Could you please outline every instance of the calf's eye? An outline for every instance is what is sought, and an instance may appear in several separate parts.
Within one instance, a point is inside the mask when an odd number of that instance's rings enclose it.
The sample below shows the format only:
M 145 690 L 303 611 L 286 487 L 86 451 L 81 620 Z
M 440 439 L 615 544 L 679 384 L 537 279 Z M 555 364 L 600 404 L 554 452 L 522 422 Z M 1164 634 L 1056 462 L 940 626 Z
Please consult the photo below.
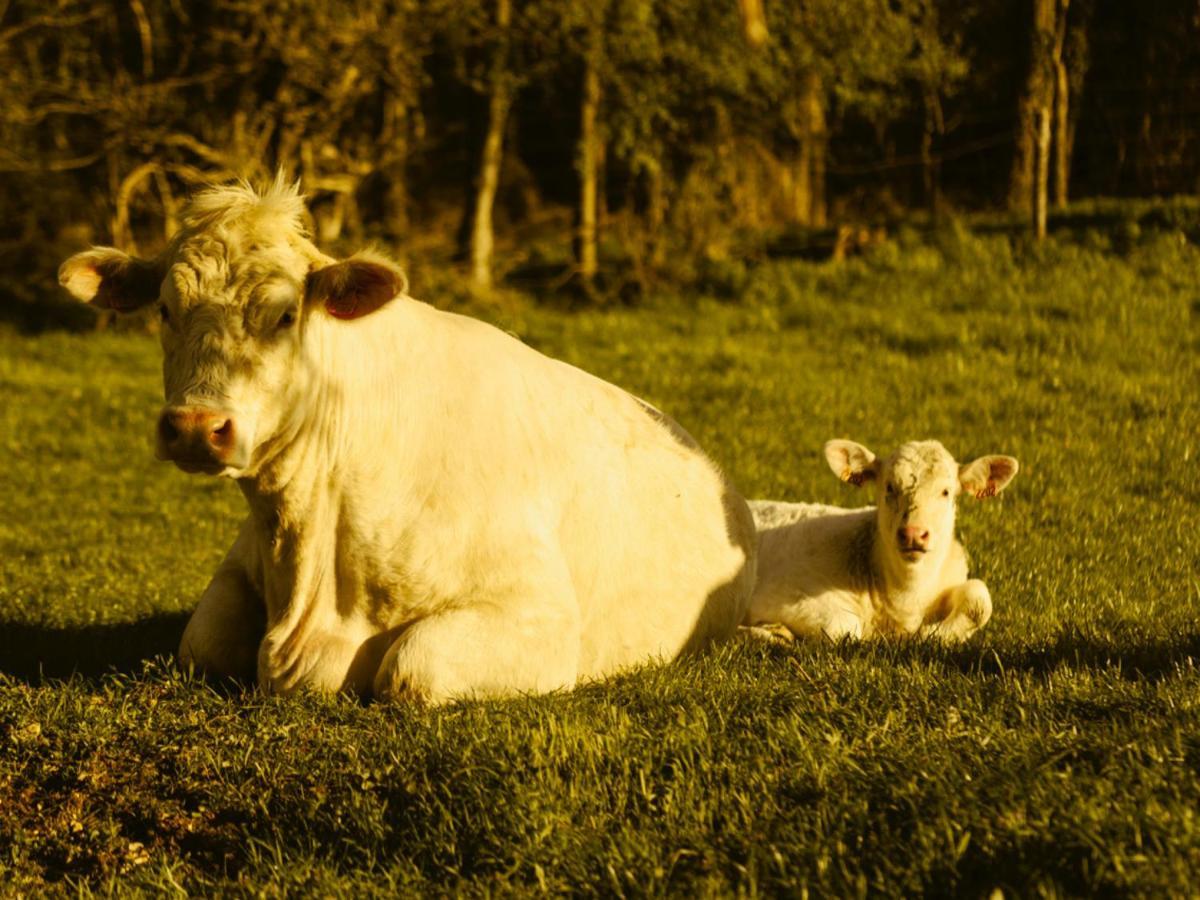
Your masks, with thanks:
M 163 323 L 169 323 L 170 319 L 169 311 L 165 303 L 160 303 L 159 308 L 160 318 Z
M 278 327 L 282 329 L 287 328 L 294 324 L 295 320 L 295 314 L 289 310 L 282 315 L 278 321 Z
M 949 489 L 944 489 L 942 493 L 943 498 L 944 497 L 949 497 L 950 493 Z

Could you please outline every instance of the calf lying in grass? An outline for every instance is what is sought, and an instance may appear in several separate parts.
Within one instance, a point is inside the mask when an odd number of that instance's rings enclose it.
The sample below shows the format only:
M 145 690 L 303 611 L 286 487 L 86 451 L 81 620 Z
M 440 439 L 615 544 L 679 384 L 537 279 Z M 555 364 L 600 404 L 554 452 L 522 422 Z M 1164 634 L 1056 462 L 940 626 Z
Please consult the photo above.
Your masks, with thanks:
M 993 605 L 985 583 L 969 578 L 966 553 L 954 533 L 957 494 L 964 491 L 981 499 L 997 495 L 1017 473 L 1018 461 L 1010 456 L 985 456 L 961 467 L 938 441 L 909 442 L 884 461 L 859 444 L 837 440 L 825 444 L 825 457 L 839 478 L 857 486 L 874 481 L 877 506 L 851 510 L 816 504 L 757 501 L 750 503 L 759 535 L 758 581 L 746 622 L 752 626 L 780 624 L 794 635 L 866 638 L 881 634 L 918 634 L 952 642 L 966 639 L 989 621 Z

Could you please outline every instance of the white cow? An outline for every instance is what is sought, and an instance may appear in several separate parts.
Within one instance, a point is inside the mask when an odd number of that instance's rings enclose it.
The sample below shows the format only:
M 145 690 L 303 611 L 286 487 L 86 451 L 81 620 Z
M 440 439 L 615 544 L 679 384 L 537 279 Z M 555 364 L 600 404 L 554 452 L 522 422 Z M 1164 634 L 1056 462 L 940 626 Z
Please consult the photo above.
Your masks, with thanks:
M 157 259 L 139 260 L 111 248 L 95 248 L 66 260 L 59 281 L 77 298 L 120 311 L 157 303 L 161 311 L 165 400 L 157 431 L 158 455 L 186 470 L 236 478 L 250 511 L 185 630 L 179 653 L 181 662 L 212 674 L 251 675 L 270 692 L 347 689 L 430 701 L 564 689 L 651 659 L 669 658 L 732 634 L 746 613 L 755 575 L 755 533 L 748 507 L 686 433 L 664 415 L 619 388 L 544 356 L 488 324 L 435 309 L 406 296 L 406 279 L 393 262 L 365 252 L 340 262 L 322 254 L 307 238 L 303 197 L 279 179 L 261 193 L 244 184 L 207 189 L 190 201 L 180 231 Z
M 918 634 L 952 642 L 964 640 L 987 623 L 992 613 L 991 595 L 983 581 L 968 578 L 967 554 L 955 536 L 956 497 L 964 490 L 980 499 L 996 495 L 1017 474 L 1018 460 L 1008 456 L 985 456 L 961 467 L 938 441 L 904 443 L 889 459 L 879 459 L 863 445 L 836 439 L 825 444 L 825 457 L 838 477 L 856 486 L 874 482 L 877 506 L 851 510 L 824 505 L 753 501 L 751 507 L 759 533 L 758 582 L 746 622 L 750 626 L 783 625 L 791 635 L 866 638 L 882 634 Z

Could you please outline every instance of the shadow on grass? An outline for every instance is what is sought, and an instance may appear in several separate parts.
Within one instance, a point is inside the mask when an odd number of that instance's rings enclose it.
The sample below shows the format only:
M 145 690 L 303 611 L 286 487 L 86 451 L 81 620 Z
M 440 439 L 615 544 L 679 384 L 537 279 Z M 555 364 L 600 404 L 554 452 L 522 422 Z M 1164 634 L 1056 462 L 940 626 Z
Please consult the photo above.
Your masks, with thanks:
M 843 644 L 840 651 L 849 659 L 859 654 L 877 652 L 884 659 L 896 662 L 915 660 L 938 663 L 966 674 L 1001 676 L 1007 673 L 1043 674 L 1063 670 L 1100 670 L 1132 680 L 1161 680 L 1180 669 L 1200 666 L 1200 632 L 1182 632 L 1167 636 L 1152 634 L 1133 626 L 1107 629 L 1103 632 L 1091 632 L 1075 627 L 1065 628 L 1046 635 L 1044 639 L 1005 645 L 969 642 L 965 647 L 949 648 L 927 641 L 902 641 L 874 646 Z
M 64 678 L 73 675 L 96 676 L 111 672 L 140 672 L 142 661 L 160 655 L 173 655 L 176 651 L 190 612 L 157 615 L 129 623 L 75 627 L 52 627 L 0 621 L 0 672 L 28 682 L 37 682 L 49 678 Z
M 845 662 L 865 662 L 880 666 L 924 664 L 967 675 L 1000 676 L 1019 673 L 1044 674 L 1060 671 L 1100 671 L 1130 680 L 1160 681 L 1183 669 L 1200 669 L 1200 631 L 1182 631 L 1172 635 L 1152 634 L 1133 626 L 1093 633 L 1079 628 L 1065 628 L 1045 635 L 1041 640 L 1035 638 L 1002 644 L 977 639 L 959 647 L 946 647 L 932 640 L 900 639 L 860 642 L 845 640 L 831 646 L 815 639 L 801 640 L 793 644 L 765 643 L 746 637 L 746 647 L 758 647 L 770 656 L 792 657 L 803 667 L 810 654 L 826 655 L 830 650 Z
M 1024 645 L 1003 651 L 986 649 L 976 652 L 973 659 L 959 656 L 964 671 L 993 675 L 1014 672 L 1046 673 L 1060 669 L 1101 670 L 1117 673 L 1131 680 L 1160 680 L 1183 668 L 1191 668 L 1200 662 L 1200 633 L 1181 633 L 1167 637 L 1145 634 L 1133 629 L 1099 635 L 1069 628 L 1051 635 L 1044 643 Z

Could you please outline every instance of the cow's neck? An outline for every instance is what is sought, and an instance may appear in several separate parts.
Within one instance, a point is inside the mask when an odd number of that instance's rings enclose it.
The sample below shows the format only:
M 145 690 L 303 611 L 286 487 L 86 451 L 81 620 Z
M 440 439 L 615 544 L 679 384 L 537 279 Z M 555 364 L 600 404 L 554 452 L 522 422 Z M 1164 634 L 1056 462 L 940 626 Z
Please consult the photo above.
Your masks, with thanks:
M 316 322 L 310 345 L 310 377 L 303 415 L 298 415 L 253 473 L 239 482 L 259 532 L 263 549 L 269 626 L 294 618 L 296 629 L 302 629 L 316 607 L 336 609 L 339 571 L 339 536 L 359 530 L 361 518 L 369 517 L 373 494 L 355 486 L 372 484 L 371 468 L 385 465 L 400 473 L 410 470 L 403 458 L 406 442 L 396 434 L 399 423 L 406 421 L 400 368 L 404 355 L 394 326 L 396 317 L 381 317 L 382 322 Z M 388 447 L 388 459 L 380 460 L 379 447 Z
M 950 548 L 949 543 L 926 553 L 914 563 L 905 562 L 896 550 L 894 538 L 877 533 L 872 550 L 873 571 L 876 575 L 876 583 L 883 612 L 905 631 L 915 632 L 923 622 L 928 604 L 939 595 Z
M 417 401 L 424 383 L 410 373 L 421 365 L 416 343 L 415 301 L 400 297 L 380 311 L 356 321 L 339 321 L 314 312 L 306 338 L 303 413 L 296 416 L 253 475 L 256 491 L 278 497 L 288 504 L 302 507 L 322 484 L 333 480 L 334 472 L 342 485 L 358 476 L 361 469 L 385 464 L 393 471 L 403 471 L 415 444 L 412 438 L 419 412 Z M 380 456 L 386 447 L 386 461 Z

